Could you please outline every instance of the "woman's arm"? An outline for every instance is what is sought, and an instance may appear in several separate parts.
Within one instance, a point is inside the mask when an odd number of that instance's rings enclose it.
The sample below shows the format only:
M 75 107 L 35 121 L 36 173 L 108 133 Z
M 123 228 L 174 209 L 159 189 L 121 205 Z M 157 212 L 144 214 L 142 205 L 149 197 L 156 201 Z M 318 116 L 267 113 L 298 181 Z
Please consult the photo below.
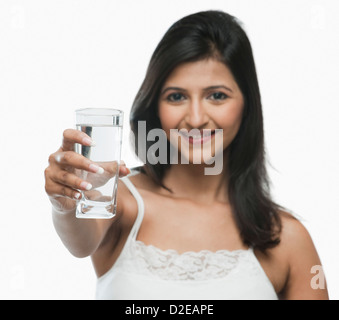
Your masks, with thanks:
M 76 201 L 79 195 L 78 190 L 86 190 L 87 182 L 83 180 L 75 175 L 75 169 L 87 170 L 94 173 L 98 171 L 98 167 L 91 161 L 73 151 L 75 142 L 85 145 L 90 145 L 92 140 L 83 132 L 76 130 L 69 129 L 64 131 L 62 145 L 60 149 L 49 157 L 49 165 L 45 171 L 45 189 L 52 204 L 52 210 L 53 222 L 56 230 L 62 241 L 70 252 L 77 257 L 84 257 L 92 255 L 100 245 L 110 227 L 117 219 L 113 218 L 109 220 L 89 219 L 91 220 L 75 218 Z M 123 211 L 123 203 L 122 199 L 118 197 L 117 208 L 117 216 L 121 215 Z M 129 171 L 124 164 L 120 168 L 119 175 L 127 175 Z
M 66 213 L 57 211 L 53 206 L 52 213 L 54 226 L 60 238 L 68 250 L 75 256 L 80 258 L 89 256 L 93 254 L 99 246 L 114 219 L 108 220 L 86 219 L 77 219 L 75 215 L 75 210 Z

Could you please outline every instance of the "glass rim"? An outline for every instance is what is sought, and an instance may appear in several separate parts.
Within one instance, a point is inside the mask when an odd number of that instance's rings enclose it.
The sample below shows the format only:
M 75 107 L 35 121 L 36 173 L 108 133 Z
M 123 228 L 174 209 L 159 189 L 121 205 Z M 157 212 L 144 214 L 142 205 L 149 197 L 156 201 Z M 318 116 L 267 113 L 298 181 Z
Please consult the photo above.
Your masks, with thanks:
M 114 116 L 123 115 L 123 111 L 119 109 L 111 108 L 79 108 L 81 109 L 76 109 L 75 112 L 77 115 L 90 116 L 94 117 L 97 116 L 101 117 L 104 116 Z

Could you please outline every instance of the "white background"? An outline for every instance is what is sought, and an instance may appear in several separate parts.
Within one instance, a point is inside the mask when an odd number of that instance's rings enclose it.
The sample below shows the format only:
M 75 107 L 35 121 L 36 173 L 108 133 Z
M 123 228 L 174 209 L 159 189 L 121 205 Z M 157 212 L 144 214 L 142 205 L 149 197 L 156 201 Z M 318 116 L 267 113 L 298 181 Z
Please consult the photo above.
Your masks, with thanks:
M 127 143 L 129 109 L 143 79 L 151 55 L 161 37 L 173 22 L 190 13 L 210 9 L 220 9 L 236 16 L 242 21 L 253 46 L 263 101 L 267 152 L 272 166 L 270 170 L 274 199 L 300 216 L 313 238 L 324 266 L 331 299 L 339 299 L 339 246 L 338 241 L 339 215 L 339 124 L 338 84 L 339 64 L 339 9 L 337 0 L 297 0 L 281 1 L 263 0 L 201 1 L 175 0 L 167 1 L 145 0 L 110 1 L 106 0 L 0 0 L 0 98 L 1 118 L 0 147 L 0 299 L 93 299 L 96 279 L 89 258 L 79 259 L 72 257 L 62 244 L 52 225 L 50 204 L 45 194 L 43 173 L 49 154 L 59 148 L 63 129 L 74 126 L 74 109 L 85 107 L 115 107 L 125 110 L 124 152 L 123 158 L 129 167 L 137 164 Z

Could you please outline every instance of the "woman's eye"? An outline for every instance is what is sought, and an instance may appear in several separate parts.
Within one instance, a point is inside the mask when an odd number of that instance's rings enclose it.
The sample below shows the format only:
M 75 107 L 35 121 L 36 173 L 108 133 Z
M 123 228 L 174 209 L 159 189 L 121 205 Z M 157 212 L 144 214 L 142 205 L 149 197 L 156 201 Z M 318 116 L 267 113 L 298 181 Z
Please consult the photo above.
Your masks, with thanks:
M 183 100 L 184 98 L 184 96 L 180 93 L 174 93 L 170 94 L 167 98 L 168 101 L 173 102 L 178 102 Z
M 208 97 L 212 100 L 225 100 L 227 97 L 227 95 L 221 92 L 216 92 L 212 94 Z

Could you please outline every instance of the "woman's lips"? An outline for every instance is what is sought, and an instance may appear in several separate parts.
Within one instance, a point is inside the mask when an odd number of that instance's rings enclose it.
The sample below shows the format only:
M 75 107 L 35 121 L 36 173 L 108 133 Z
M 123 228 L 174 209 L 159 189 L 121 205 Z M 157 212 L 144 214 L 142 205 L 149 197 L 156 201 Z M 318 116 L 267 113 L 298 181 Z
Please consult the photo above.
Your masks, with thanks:
M 215 134 L 215 130 L 206 129 L 202 131 L 199 130 L 199 132 L 195 131 L 191 132 L 186 130 L 187 131 L 179 131 L 181 136 L 187 141 L 191 144 L 203 144 L 209 141 L 213 138 Z

